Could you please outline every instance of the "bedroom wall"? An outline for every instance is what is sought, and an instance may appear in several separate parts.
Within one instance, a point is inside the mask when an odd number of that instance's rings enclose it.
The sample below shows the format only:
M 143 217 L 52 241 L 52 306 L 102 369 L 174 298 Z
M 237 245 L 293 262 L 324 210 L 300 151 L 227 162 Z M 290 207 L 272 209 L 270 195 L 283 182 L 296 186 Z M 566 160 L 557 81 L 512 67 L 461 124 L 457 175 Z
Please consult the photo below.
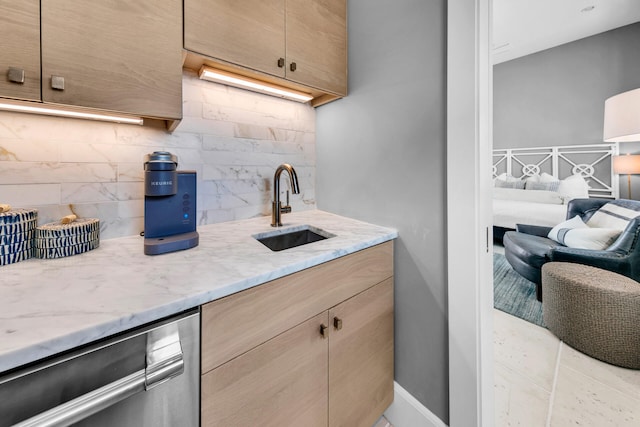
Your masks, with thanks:
M 640 22 L 500 64 L 494 66 L 494 119 L 493 140 L 494 148 L 508 148 L 602 143 L 604 105 L 605 99 L 616 94 L 640 87 Z
M 318 108 L 316 123 L 317 176 L 316 189 L 318 208 L 339 214 L 396 228 L 400 233 L 395 248 L 395 380 L 446 424 L 449 419 L 449 398 L 447 318 L 446 199 L 446 2 L 417 0 L 348 0 L 349 32 L 349 97 Z
M 608 97 L 640 87 L 640 22 L 500 64 L 494 66 L 493 143 L 494 148 L 512 148 L 563 145 L 596 144 L 602 142 L 604 102 Z M 620 143 L 620 153 L 640 153 L 640 143 Z M 640 201 L 640 175 L 632 176 L 632 198 Z M 620 196 L 627 199 L 627 176 L 620 176 Z

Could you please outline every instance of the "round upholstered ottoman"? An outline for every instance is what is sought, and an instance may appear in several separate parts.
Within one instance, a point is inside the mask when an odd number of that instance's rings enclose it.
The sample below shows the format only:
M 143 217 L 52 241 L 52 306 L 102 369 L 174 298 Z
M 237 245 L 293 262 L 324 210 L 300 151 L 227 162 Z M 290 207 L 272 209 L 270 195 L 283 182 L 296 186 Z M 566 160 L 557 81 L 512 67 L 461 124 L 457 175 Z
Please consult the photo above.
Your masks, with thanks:
M 616 273 L 580 264 L 559 262 L 549 262 L 542 267 L 543 317 L 545 325 L 559 338 L 572 347 L 594 358 L 619 366 L 640 370 L 640 283 Z

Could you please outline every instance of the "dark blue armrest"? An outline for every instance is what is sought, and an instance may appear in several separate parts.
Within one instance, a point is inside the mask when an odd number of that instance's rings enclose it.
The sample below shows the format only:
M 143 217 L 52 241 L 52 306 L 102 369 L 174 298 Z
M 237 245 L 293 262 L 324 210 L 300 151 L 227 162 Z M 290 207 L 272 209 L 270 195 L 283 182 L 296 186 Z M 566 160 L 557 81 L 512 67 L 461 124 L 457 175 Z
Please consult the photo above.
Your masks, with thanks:
M 532 225 L 528 224 L 516 224 L 516 231 L 526 234 L 538 236 L 543 237 L 547 237 L 548 233 L 551 231 L 552 227 Z
M 561 262 L 569 262 L 587 265 L 619 273 L 624 275 L 629 276 L 631 272 L 629 259 L 629 255 L 621 252 L 608 250 L 596 250 L 580 249 L 564 247 L 557 247 L 551 250 L 550 257 L 550 261 Z

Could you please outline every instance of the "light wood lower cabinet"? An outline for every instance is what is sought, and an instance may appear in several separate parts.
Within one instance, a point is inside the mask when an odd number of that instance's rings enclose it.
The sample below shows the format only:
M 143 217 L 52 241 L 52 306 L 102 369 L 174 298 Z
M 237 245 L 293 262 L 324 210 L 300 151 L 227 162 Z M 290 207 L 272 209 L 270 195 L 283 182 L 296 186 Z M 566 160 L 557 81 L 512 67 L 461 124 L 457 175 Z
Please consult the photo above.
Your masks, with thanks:
M 202 425 L 226 427 L 233 426 L 327 426 L 327 388 L 328 368 L 327 364 L 328 348 L 325 340 L 319 332 L 319 325 L 327 322 L 327 313 L 325 312 L 295 327 L 204 375 L 202 379 Z
M 393 401 L 393 243 L 388 242 L 207 304 L 202 309 L 202 401 L 201 422 L 203 426 L 354 426 L 370 427 Z
M 361 427 L 371 427 L 392 401 L 394 373 L 393 366 L 393 282 L 391 278 L 329 310 L 329 319 L 331 330 L 329 342 L 329 426 Z

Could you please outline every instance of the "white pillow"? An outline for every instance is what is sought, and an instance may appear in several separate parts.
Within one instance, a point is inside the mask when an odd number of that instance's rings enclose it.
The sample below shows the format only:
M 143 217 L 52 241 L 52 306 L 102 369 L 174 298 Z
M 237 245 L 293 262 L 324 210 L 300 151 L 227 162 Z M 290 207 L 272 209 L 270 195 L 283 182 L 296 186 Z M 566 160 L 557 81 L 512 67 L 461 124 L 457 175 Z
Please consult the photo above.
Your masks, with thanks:
M 525 189 L 528 190 L 534 190 L 553 191 L 553 192 L 557 191 L 559 185 L 559 181 L 549 182 L 534 182 L 528 181 L 527 180 Z
M 528 202 L 548 204 L 556 204 L 561 205 L 563 204 L 563 200 L 557 192 L 537 190 L 521 191 L 523 190 L 508 188 L 503 188 L 493 187 L 493 199 L 508 200 L 514 202 Z
M 559 243 L 564 243 L 560 240 L 564 240 L 563 237 L 566 232 L 573 229 L 582 228 L 587 228 L 588 226 L 584 223 L 579 215 L 577 215 L 572 218 L 561 223 L 552 228 L 547 237 Z
M 611 228 L 623 231 L 631 220 L 639 216 L 640 216 L 640 212 L 633 209 L 629 209 L 614 202 L 609 202 L 599 208 L 588 221 L 588 226 L 602 228 Z
M 520 179 L 506 173 L 503 173 L 499 175 L 493 180 L 500 180 L 508 182 L 511 182 L 520 181 Z
M 596 250 L 603 250 L 609 247 L 617 238 L 621 234 L 621 230 L 606 228 L 592 228 L 588 227 L 586 228 L 572 229 L 564 234 L 564 239 L 560 242 L 566 246 L 572 248 Z
M 602 250 L 608 248 L 617 238 L 621 234 L 621 230 L 609 228 L 592 228 L 583 222 L 579 215 L 576 216 L 562 223 L 555 226 L 548 234 L 548 238 L 571 248 L 597 250 Z
M 500 179 L 496 179 L 494 182 L 494 187 L 498 188 L 502 188 L 515 189 L 524 190 L 525 188 L 525 181 L 518 180 L 512 181 L 508 181 Z
M 575 198 L 589 198 L 589 186 L 585 179 L 579 174 L 574 174 L 560 181 L 557 191 L 564 198 L 565 202 Z
M 545 183 L 557 182 L 560 180 L 545 172 L 543 172 L 540 176 L 540 178 L 538 182 Z
M 528 183 L 533 182 L 531 183 L 536 183 L 540 182 L 540 178 L 541 178 L 539 174 L 535 174 L 530 176 L 529 176 L 524 180 Z

